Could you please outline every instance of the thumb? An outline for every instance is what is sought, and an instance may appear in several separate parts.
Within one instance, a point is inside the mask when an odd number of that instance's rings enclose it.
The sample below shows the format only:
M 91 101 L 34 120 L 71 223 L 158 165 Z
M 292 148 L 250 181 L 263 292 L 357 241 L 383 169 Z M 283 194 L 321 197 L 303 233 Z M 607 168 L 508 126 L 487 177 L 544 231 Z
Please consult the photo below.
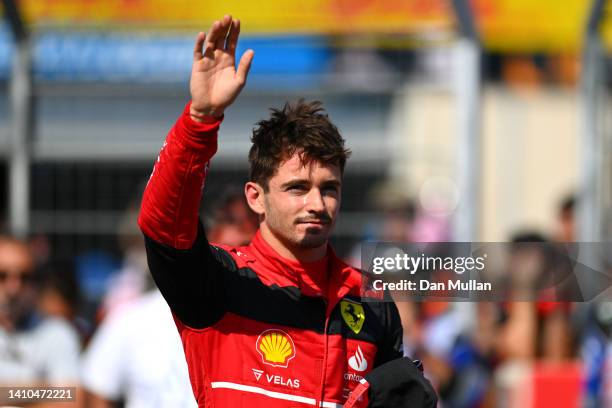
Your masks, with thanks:
M 236 77 L 242 86 L 246 83 L 246 79 L 248 75 L 254 55 L 254 50 L 247 50 L 242 56 L 239 63 L 236 73 Z

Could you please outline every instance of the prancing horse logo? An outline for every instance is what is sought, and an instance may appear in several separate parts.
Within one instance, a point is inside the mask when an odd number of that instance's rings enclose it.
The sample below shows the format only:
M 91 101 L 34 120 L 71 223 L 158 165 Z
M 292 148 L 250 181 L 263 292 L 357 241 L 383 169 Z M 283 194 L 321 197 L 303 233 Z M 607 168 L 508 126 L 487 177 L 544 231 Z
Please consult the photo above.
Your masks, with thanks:
M 363 307 L 360 303 L 355 302 L 346 300 L 342 300 L 340 303 L 341 310 L 341 314 L 345 322 L 351 330 L 358 334 L 362 328 L 365 319 L 365 315 Z

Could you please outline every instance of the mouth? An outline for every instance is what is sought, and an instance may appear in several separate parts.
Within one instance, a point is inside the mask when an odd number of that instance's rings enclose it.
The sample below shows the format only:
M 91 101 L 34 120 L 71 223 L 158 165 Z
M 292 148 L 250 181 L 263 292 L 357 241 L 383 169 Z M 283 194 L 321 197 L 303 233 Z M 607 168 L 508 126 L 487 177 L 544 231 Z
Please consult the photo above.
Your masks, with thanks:
M 324 224 L 318 223 L 302 223 L 300 224 L 305 226 L 307 230 L 322 230 L 324 226 Z
M 298 221 L 298 224 L 303 224 L 319 226 L 327 225 L 331 222 L 324 220 L 306 220 L 302 221 Z

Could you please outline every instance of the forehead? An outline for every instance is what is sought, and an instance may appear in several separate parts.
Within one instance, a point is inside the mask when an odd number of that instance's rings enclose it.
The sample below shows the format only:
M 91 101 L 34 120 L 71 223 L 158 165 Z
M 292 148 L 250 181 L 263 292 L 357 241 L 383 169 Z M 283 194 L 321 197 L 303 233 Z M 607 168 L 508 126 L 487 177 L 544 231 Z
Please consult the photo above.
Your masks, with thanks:
M 26 247 L 18 243 L 10 241 L 0 241 L 0 269 L 5 269 L 9 271 L 29 272 L 33 266 L 32 260 L 29 252 Z
M 341 180 L 341 172 L 339 166 L 333 164 L 320 162 L 316 160 L 312 160 L 306 164 L 301 160 L 299 153 L 294 153 L 290 158 L 280 163 L 276 173 L 270 180 L 270 184 L 280 184 L 295 179 L 306 179 L 315 182 L 321 182 L 334 180 L 340 182 Z

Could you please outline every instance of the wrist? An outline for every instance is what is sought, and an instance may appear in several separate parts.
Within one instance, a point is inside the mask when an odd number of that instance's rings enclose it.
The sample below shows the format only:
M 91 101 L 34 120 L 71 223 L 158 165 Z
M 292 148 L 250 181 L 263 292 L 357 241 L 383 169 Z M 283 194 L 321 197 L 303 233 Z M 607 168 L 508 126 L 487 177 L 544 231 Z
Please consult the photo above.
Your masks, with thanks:
M 222 118 L 223 114 L 223 110 L 220 109 L 210 108 L 203 110 L 198 110 L 194 109 L 192 105 L 190 105 L 189 110 L 189 115 L 193 121 L 200 123 L 214 123 L 218 121 Z

